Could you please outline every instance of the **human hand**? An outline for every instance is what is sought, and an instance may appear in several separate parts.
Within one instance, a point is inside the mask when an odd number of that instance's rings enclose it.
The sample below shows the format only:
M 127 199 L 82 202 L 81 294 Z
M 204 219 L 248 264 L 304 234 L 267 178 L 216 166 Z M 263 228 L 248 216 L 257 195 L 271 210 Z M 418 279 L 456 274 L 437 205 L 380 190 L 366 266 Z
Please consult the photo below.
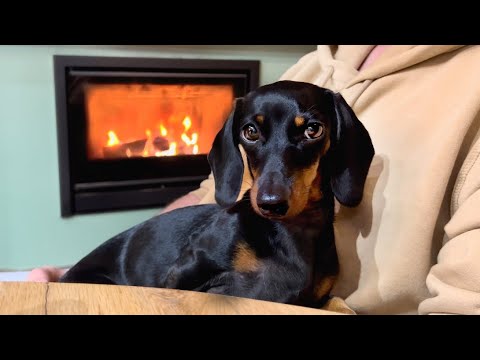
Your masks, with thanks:
M 26 281 L 33 282 L 57 282 L 63 274 L 65 274 L 68 269 L 57 268 L 52 266 L 43 266 L 38 268 L 33 269 L 28 275 Z

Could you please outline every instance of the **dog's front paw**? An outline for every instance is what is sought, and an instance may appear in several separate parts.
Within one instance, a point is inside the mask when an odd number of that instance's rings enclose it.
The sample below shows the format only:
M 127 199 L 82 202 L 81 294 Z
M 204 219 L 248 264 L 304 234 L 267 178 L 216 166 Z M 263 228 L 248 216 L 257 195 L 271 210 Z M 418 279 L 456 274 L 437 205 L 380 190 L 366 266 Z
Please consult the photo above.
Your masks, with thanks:
M 235 296 L 239 296 L 238 291 L 241 284 L 242 279 L 234 272 L 226 272 L 219 275 L 205 284 L 202 290 L 207 293 L 223 295 Z
M 207 290 L 206 293 L 222 295 L 231 295 L 231 290 L 230 292 L 229 286 L 225 285 L 217 285 L 219 286 L 212 287 Z

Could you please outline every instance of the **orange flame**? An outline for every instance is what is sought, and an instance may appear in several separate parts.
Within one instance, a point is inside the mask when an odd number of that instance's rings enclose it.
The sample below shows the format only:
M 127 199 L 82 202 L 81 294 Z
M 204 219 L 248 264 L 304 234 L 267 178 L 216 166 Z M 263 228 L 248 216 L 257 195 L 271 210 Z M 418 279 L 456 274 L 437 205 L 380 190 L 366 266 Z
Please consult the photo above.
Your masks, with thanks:
M 148 157 L 155 157 L 156 152 L 168 151 L 171 143 L 176 142 L 176 155 L 195 155 L 195 145 L 198 145 L 198 154 L 206 154 L 230 110 L 234 96 L 234 87 L 230 84 L 159 84 L 141 81 L 124 84 L 89 84 L 85 86 L 85 111 L 87 119 L 86 133 L 87 137 L 87 159 L 123 159 L 142 157 L 146 140 L 145 131 L 150 128 L 152 142 L 148 149 Z M 189 146 L 181 137 L 182 132 L 188 137 Z M 200 135 L 196 143 L 193 133 Z
M 152 139 L 151 137 L 152 133 L 150 129 L 146 129 L 145 133 L 147 137 L 142 155 L 143 157 L 147 157 L 150 156 L 151 152 L 152 147 L 153 149 Z
M 114 131 L 110 130 L 109 132 L 108 130 L 108 139 L 107 146 L 109 147 L 120 144 L 120 142 L 117 136 Z
M 189 130 L 192 124 L 192 122 L 189 116 L 186 116 L 183 121 L 182 124 L 184 125 L 185 131 L 186 133 Z
M 164 124 L 160 124 L 160 135 L 164 137 L 166 137 L 168 132 L 167 133 L 167 129 L 162 125 Z
M 183 121 L 182 123 L 184 127 L 184 131 L 181 135 L 181 138 L 184 143 L 188 146 L 192 146 L 193 144 L 192 153 L 197 155 L 198 151 L 198 147 L 197 143 L 198 139 L 198 133 L 192 133 L 189 137 L 186 133 L 191 129 L 192 123 L 190 116 L 186 116 Z
M 155 156 L 159 157 L 164 156 L 171 156 L 176 155 L 176 146 L 177 146 L 176 142 L 171 142 L 168 150 L 160 151 L 155 152 Z
M 145 157 L 154 156 L 158 157 L 165 156 L 172 156 L 177 155 L 177 151 L 183 154 L 198 154 L 199 150 L 198 142 L 199 136 L 197 132 L 192 133 L 188 136 L 187 132 L 192 129 L 192 119 L 187 115 L 182 122 L 185 131 L 180 136 L 181 139 L 186 146 L 177 147 L 178 142 L 168 136 L 169 133 L 166 127 L 161 123 L 158 126 L 156 135 L 152 133 L 151 129 L 145 129 L 146 140 L 142 150 L 135 153 L 134 152 L 133 148 L 127 147 L 124 154 L 129 158 L 133 156 L 140 156 Z M 159 135 L 161 136 L 170 142 L 168 150 L 159 151 L 154 144 L 154 138 Z M 116 145 L 123 144 L 118 138 L 114 131 L 110 130 L 107 135 L 108 135 L 107 147 L 111 147 Z

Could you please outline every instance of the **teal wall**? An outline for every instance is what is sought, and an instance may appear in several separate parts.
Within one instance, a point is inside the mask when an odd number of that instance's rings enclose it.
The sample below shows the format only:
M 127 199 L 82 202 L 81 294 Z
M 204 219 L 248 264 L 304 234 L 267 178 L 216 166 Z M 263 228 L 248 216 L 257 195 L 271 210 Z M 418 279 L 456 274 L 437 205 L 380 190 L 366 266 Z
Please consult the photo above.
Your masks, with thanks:
M 156 214 L 160 209 L 117 212 L 89 215 L 81 215 L 66 219 L 60 218 L 59 182 L 56 137 L 56 125 L 52 58 L 54 54 L 71 55 L 123 56 L 247 59 L 261 60 L 261 85 L 274 81 L 291 65 L 306 53 L 313 50 L 314 46 L 303 45 L 295 46 L 205 45 L 177 46 L 125 46 L 0 46 L 0 269 L 21 270 L 48 264 L 59 266 L 72 264 L 96 246 L 113 235 Z

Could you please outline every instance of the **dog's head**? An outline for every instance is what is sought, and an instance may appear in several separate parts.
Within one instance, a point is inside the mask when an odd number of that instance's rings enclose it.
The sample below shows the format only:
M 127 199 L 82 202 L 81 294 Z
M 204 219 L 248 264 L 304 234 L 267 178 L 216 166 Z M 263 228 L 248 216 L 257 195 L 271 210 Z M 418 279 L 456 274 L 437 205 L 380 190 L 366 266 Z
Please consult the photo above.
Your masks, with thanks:
M 289 81 L 280 81 L 275 83 L 263 86 L 236 100 L 232 112 L 214 141 L 212 149 L 208 157 L 215 179 L 215 195 L 217 203 L 227 207 L 234 204 L 240 192 L 244 168 L 239 146 L 244 147 L 253 181 L 250 196 L 253 208 L 260 215 L 271 218 L 284 218 L 293 217 L 302 212 L 311 201 L 319 201 L 324 195 L 321 188 L 322 181 L 329 180 L 329 188 L 341 204 L 348 206 L 357 206 L 362 199 L 365 180 L 374 154 L 374 150 L 369 134 L 341 95 L 309 83 Z

